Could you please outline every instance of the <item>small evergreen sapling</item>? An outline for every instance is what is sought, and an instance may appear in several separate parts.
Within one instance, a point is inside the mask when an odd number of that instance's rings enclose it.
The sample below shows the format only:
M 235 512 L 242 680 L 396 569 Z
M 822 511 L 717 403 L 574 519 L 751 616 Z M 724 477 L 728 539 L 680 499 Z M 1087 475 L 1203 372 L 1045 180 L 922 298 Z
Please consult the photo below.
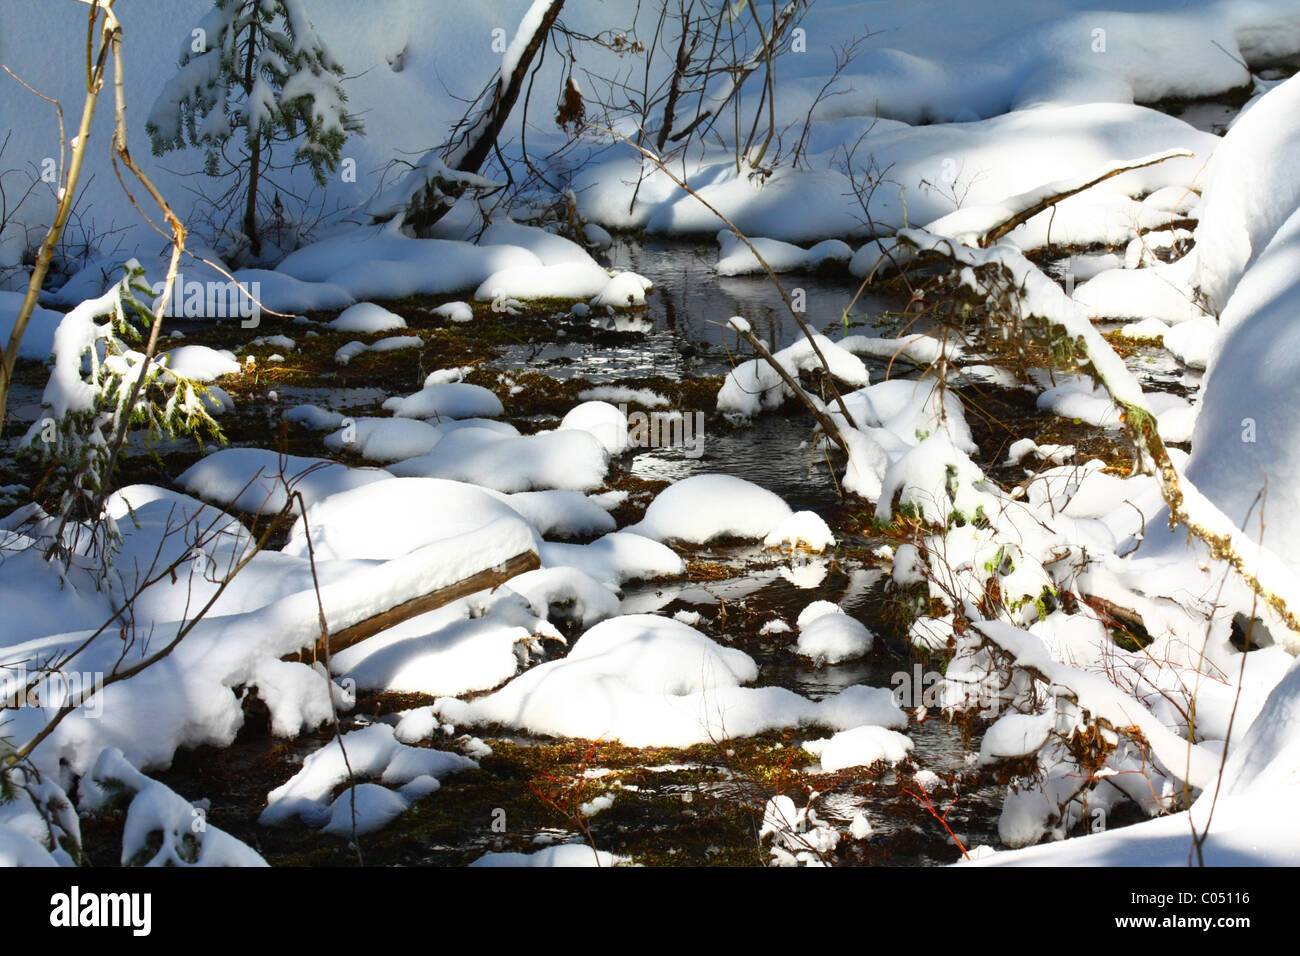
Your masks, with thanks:
M 169 370 L 164 359 L 150 362 L 146 372 L 143 353 L 132 347 L 143 339 L 153 317 L 150 306 L 153 295 L 144 281 L 144 269 L 133 259 L 127 262 L 122 279 L 101 297 L 83 302 L 64 317 L 55 333 L 53 369 L 43 394 L 41 414 L 20 442 L 20 452 L 53 463 L 49 476 L 60 497 L 59 512 L 73 529 L 71 535 L 59 534 L 51 544 L 52 553 L 70 559 L 70 550 L 97 558 L 103 575 L 111 571 L 112 553 L 121 541 L 113 521 L 98 513 L 94 506 L 110 483 L 111 442 L 124 418 L 129 426 L 143 431 L 149 440 L 184 436 L 223 442 L 224 436 L 212 413 L 219 404 L 203 385 Z M 128 406 L 134 383 L 143 373 L 145 377 L 134 404 Z
M 258 190 L 270 164 L 277 145 L 298 142 L 291 165 L 308 164 L 318 185 L 325 186 L 327 172 L 336 169 L 348 134 L 362 131 L 361 123 L 347 112 L 342 82 L 343 71 L 314 30 L 302 0 L 215 0 L 215 6 L 195 29 L 181 56 L 179 73 L 164 86 L 145 123 L 156 155 L 188 145 L 206 150 L 205 172 L 210 176 L 238 175 L 234 195 L 242 188 L 243 230 L 253 256 L 262 254 L 257 219 Z M 243 132 L 241 155 L 233 160 L 224 150 L 240 128 Z

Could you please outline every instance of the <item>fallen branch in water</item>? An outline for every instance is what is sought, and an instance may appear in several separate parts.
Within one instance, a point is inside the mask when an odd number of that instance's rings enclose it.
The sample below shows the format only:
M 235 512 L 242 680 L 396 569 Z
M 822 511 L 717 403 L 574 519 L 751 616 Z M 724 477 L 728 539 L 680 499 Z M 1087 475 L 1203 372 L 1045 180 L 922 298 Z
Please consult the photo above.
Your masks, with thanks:
M 1193 152 L 1181 149 L 1172 149 L 1155 155 L 1129 162 L 1112 163 L 1100 173 L 1085 181 L 1061 182 L 1051 183 L 1030 192 L 1005 200 L 1006 205 L 1017 204 L 1018 199 L 1024 203 L 1023 207 L 1001 223 L 986 231 L 979 241 L 980 248 L 986 248 L 1037 214 L 1076 194 L 1084 191 L 1106 180 L 1125 172 L 1154 165 L 1175 157 L 1193 157 Z M 1052 190 L 1045 196 L 1043 190 Z
M 848 454 L 849 448 L 835 423 L 812 399 L 793 376 L 788 372 L 760 340 L 747 328 L 742 328 L 735 324 L 730 324 L 726 327 L 732 330 L 753 347 L 758 356 L 774 369 L 785 383 L 809 410 L 827 435 L 843 450 Z
M 312 661 L 326 658 L 328 653 L 337 653 L 416 616 L 441 607 L 454 601 L 486 589 L 494 589 L 517 575 L 540 568 L 540 559 L 534 551 L 528 551 L 517 555 L 493 567 L 485 569 L 454 583 L 404 601 L 366 619 L 332 633 L 323 633 L 310 651 L 303 651 L 284 658 L 293 661 Z

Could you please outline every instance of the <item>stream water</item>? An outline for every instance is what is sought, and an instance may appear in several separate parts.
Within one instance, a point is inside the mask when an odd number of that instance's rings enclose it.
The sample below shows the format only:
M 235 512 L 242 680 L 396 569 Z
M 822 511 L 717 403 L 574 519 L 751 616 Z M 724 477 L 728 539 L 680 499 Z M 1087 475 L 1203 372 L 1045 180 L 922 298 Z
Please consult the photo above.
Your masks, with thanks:
M 707 407 L 669 409 L 705 417 L 702 446 L 640 448 L 619 464 L 635 478 L 670 482 L 701 473 L 725 473 L 750 480 L 782 496 L 793 509 L 821 512 L 848 547 L 837 555 L 791 558 L 746 544 L 726 543 L 689 550 L 688 558 L 724 572 L 687 582 L 631 583 L 623 594 L 622 612 L 699 615 L 694 625 L 715 640 L 742 649 L 759 663 L 759 685 L 783 687 L 817 700 L 856 684 L 890 688 L 913 674 L 914 655 L 888 621 L 885 573 L 868 555 L 880 542 L 857 530 L 870 524 L 845 519 L 870 507 L 841 498 L 833 471 L 811 451 L 811 421 L 803 414 L 767 413 L 745 427 L 732 427 Z M 676 380 L 724 374 L 737 361 L 735 336 L 722 333 L 727 318 L 739 314 L 775 349 L 790 344 L 801 334 L 767 277 L 720 278 L 713 272 L 717 249 L 710 243 L 618 240 L 608 253 L 609 266 L 639 272 L 656 283 L 648 308 L 639 313 L 592 317 L 593 324 L 625 334 L 597 337 L 566 332 L 563 323 L 532 341 L 499 345 L 485 367 L 508 375 L 522 371 L 628 386 L 653 376 Z M 906 728 L 915 745 L 905 773 L 846 772 L 818 779 L 818 814 L 843 832 L 861 807 L 875 828 L 868 840 L 844 841 L 836 862 L 879 865 L 952 863 L 959 856 L 942 823 L 920 803 L 915 772 L 925 770 L 938 807 L 952 806 L 947 821 L 966 846 L 995 845 L 1001 790 L 972 760 L 978 740 L 933 715 Z M 272 862 L 319 861 L 322 843 L 345 855 L 339 841 L 310 832 L 273 837 L 254 822 L 269 789 L 284 782 L 306 755 L 330 739 L 325 731 L 287 744 L 255 731 L 224 750 L 183 754 L 160 778 L 188 796 L 214 795 L 214 822 L 257 846 Z M 628 798 L 591 820 L 590 830 L 612 850 L 623 837 L 671 841 L 694 829 L 708 837 L 713 822 L 740 808 L 747 814 L 745 827 L 719 827 L 717 843 L 684 860 L 706 863 L 742 843 L 753 863 L 763 803 L 778 787 L 768 781 L 744 780 L 715 753 L 712 767 L 659 771 L 633 764 L 635 787 L 637 797 L 690 805 L 695 816 L 671 829 L 657 804 L 652 816 L 638 817 Z M 433 864 L 466 861 L 485 850 L 503 848 L 502 839 L 467 820 L 497 805 L 507 791 L 528 802 L 530 788 L 550 770 L 511 758 L 483 768 L 499 778 L 489 784 L 449 778 L 441 791 L 392 823 L 383 833 L 378 862 Z M 858 294 L 858 282 L 844 271 L 785 275 L 781 280 L 807 304 L 806 322 L 817 331 L 890 336 L 898 330 L 901 301 Z M 763 633 L 760 625 L 779 618 L 792 626 L 800 611 L 815 600 L 833 600 L 877 634 L 874 650 L 860 661 L 817 668 L 793 652 L 794 633 Z M 372 414 L 398 381 L 381 369 L 379 380 L 362 381 L 327 372 L 308 384 L 276 384 L 277 400 L 244 407 L 259 423 L 245 441 L 274 443 L 281 409 L 310 401 L 352 414 Z M 554 742 L 489 727 L 479 731 L 493 747 L 547 753 Z M 371 698 L 348 719 L 353 726 L 417 703 Z M 572 840 L 580 829 L 555 827 L 553 820 L 523 836 Z M 873 382 L 913 372 L 865 358 Z M 1164 358 L 1146 370 L 1172 387 L 1185 383 Z M 805 775 L 797 770 L 779 786 L 803 806 Z M 164 475 L 174 477 L 182 458 L 170 458 Z M 429 820 L 438 813 L 451 822 L 439 830 Z M 797 731 L 787 738 L 793 747 L 809 735 Z M 662 759 L 658 751 L 645 757 L 649 765 Z M 310 349 L 311 338 L 299 337 L 300 349 Z

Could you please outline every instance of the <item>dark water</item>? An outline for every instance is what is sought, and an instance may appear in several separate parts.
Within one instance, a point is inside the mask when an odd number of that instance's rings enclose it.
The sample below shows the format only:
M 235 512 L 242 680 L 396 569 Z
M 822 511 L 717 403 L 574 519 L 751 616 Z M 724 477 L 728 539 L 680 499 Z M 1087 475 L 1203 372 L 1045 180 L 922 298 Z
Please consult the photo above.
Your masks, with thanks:
M 716 274 L 717 246 L 708 243 L 667 240 L 636 241 L 620 237 L 605 255 L 609 268 L 635 271 L 655 283 L 643 312 L 610 316 L 593 313 L 591 321 L 602 329 L 635 333 L 634 342 L 620 346 L 560 340 L 541 346 L 523 346 L 506 349 L 503 364 L 542 369 L 561 378 L 580 375 L 596 383 L 631 377 L 661 375 L 672 377 L 726 374 L 737 362 L 750 357 L 747 345 L 739 355 L 736 334 L 724 334 L 725 322 L 736 314 L 748 319 L 756 335 L 776 350 L 792 343 L 802 335 L 769 276 L 720 277 Z M 902 302 L 859 292 L 859 281 L 842 269 L 815 274 L 789 273 L 779 277 L 787 292 L 804 303 L 803 319 L 815 330 L 835 337 L 847 331 L 881 335 Z M 872 379 L 883 377 L 884 363 L 879 363 Z M 850 309 L 847 325 L 843 314 Z

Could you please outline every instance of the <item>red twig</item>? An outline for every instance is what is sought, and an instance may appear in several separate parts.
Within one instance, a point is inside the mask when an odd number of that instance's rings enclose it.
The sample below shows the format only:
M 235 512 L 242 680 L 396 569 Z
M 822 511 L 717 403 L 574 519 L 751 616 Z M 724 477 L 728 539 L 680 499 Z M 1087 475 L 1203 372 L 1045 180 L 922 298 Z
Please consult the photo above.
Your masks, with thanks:
M 972 860 L 964 845 L 951 828 L 947 821 L 948 815 L 958 801 L 959 797 L 954 797 L 941 815 L 935 807 L 930 795 L 923 785 L 917 781 L 916 785 L 921 794 L 914 793 L 905 787 L 902 791 L 917 800 L 925 810 L 933 816 L 943 827 L 966 860 Z

